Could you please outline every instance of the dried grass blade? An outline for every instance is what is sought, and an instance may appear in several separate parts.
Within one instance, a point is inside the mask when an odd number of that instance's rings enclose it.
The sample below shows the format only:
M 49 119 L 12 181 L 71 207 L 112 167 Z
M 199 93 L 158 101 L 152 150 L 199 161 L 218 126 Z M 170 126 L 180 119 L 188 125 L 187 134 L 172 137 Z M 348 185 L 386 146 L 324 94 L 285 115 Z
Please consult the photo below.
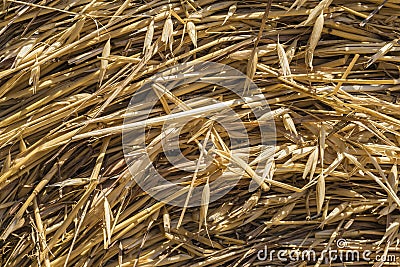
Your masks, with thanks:
M 164 233 L 170 233 L 171 231 L 171 223 L 170 216 L 166 208 L 164 208 L 163 211 L 163 221 Z
M 302 6 L 305 4 L 304 3 L 308 0 L 296 0 L 290 7 L 287 12 L 288 12 L 294 8 L 295 6 L 297 10 Z
M 19 140 L 20 138 L 19 143 L 19 149 L 21 153 L 26 151 L 27 149 L 27 147 L 24 140 L 23 139 L 22 135 L 20 135 Z
M 107 70 L 108 64 L 108 60 L 106 59 L 101 59 L 100 64 L 99 84 L 101 86 Z M 102 58 L 108 58 L 110 55 L 111 45 L 110 40 L 109 38 L 105 45 L 102 52 Z
M 320 227 L 321 228 L 326 224 L 330 223 L 330 221 L 334 219 L 338 216 L 349 206 L 349 202 L 345 202 L 340 204 L 331 211 L 324 220 L 321 224 Z
M 394 39 L 394 40 L 386 44 L 381 48 L 380 47 L 379 51 L 375 54 L 366 62 L 364 67 L 367 68 L 371 66 L 374 63 L 380 58 L 387 54 L 394 46 L 394 45 L 398 43 L 400 39 Z
M 294 57 L 296 52 L 298 41 L 298 39 L 295 39 L 286 50 L 286 56 L 289 64 L 290 64 Z
M 39 84 L 40 74 L 40 65 L 38 64 L 38 60 L 36 57 L 35 66 L 32 68 L 31 73 L 29 80 L 29 85 L 33 85 L 32 90 L 33 94 L 36 94 Z
M 164 24 L 164 25 L 161 37 L 161 41 L 165 43 L 167 47 L 168 43 L 172 53 L 173 37 L 173 23 L 170 15 L 166 20 Z
M 76 23 L 74 25 L 70 35 L 65 43 L 65 44 L 69 44 L 74 42 L 75 41 L 79 39 L 80 35 L 81 32 L 84 26 L 86 19 L 85 17 L 81 19 Z
M 104 249 L 107 249 L 111 244 L 111 208 L 107 199 L 107 197 L 104 197 L 104 213 L 105 227 L 106 237 L 105 239 L 106 241 L 104 245 Z
M 13 64 L 13 67 L 17 67 L 20 63 L 20 62 L 24 60 L 24 59 L 31 51 L 34 47 L 36 39 L 32 39 L 28 41 L 27 41 L 20 49 L 17 55 Z
M 400 223 L 398 221 L 394 221 L 396 222 L 393 222 L 388 226 L 384 235 L 383 235 L 381 240 L 376 243 L 378 246 L 382 244 L 385 240 L 389 238 L 389 236 L 394 235 L 392 234 L 397 234 L 397 233 L 399 229 Z
M 264 191 L 268 191 L 269 190 L 269 186 L 264 183 L 269 183 L 272 185 L 296 192 L 301 192 L 304 190 L 281 182 L 270 179 L 261 180 L 263 179 L 255 173 L 248 164 L 238 157 L 235 156 L 224 151 L 214 150 L 215 153 L 226 159 L 231 161 L 236 164 L 244 170 L 251 178 L 255 180 L 255 182 L 261 186 Z
M 296 204 L 296 202 L 295 202 L 288 204 L 284 206 L 276 212 L 272 218 L 271 218 L 270 222 L 276 222 L 280 221 L 284 219 L 288 216 L 289 216 L 292 211 L 294 208 Z
M 326 130 L 324 124 L 321 124 L 320 129 L 319 142 L 320 158 L 321 164 L 321 168 L 323 168 L 324 162 L 324 156 L 326 141 Z
M 7 154 L 7 155 L 3 163 L 2 169 L 0 174 L 3 174 L 9 170 L 11 165 L 11 152 L 10 150 Z
M 228 13 L 225 18 L 223 23 L 221 24 L 223 25 L 227 22 L 230 17 L 232 17 L 235 12 L 237 8 L 236 4 L 231 6 L 230 7 L 228 11 Z
M 75 218 L 79 211 L 82 207 L 87 201 L 87 200 L 98 185 L 98 179 L 105 155 L 106 151 L 112 137 L 105 137 L 100 150 L 100 152 L 96 160 L 96 163 L 91 175 L 91 182 L 84 194 L 79 200 L 75 207 L 73 209 L 68 215 L 66 219 L 64 220 L 62 224 L 57 230 L 47 247 L 43 256 L 45 256 L 56 244 L 59 238 L 65 231 Z
M 312 71 L 313 69 L 313 58 L 315 49 L 320 39 L 322 31 L 324 24 L 324 14 L 322 10 L 320 14 L 317 18 L 314 25 L 311 36 L 310 37 L 305 57 L 306 64 Z
M 356 54 L 352 60 L 344 73 L 341 78 L 343 79 L 347 79 L 347 78 L 357 61 L 360 55 L 358 54 Z M 333 92 L 332 93 L 332 94 L 336 94 L 339 90 L 343 83 L 339 82 L 335 87 Z
M 152 42 L 154 34 L 154 18 L 153 18 L 150 23 L 147 30 L 143 47 L 143 54 L 147 54 L 146 53 L 151 47 Z
M 249 82 L 252 81 L 255 75 L 257 68 L 258 61 L 258 57 L 257 48 L 255 48 L 252 53 L 247 65 L 246 74 L 249 79 L 250 80 L 246 80 L 246 82 L 244 90 L 246 92 L 249 88 L 250 85 Z
M 364 168 L 364 166 L 358 161 L 356 157 L 345 152 L 344 151 L 344 155 L 347 159 L 361 170 L 375 181 L 382 187 L 394 201 L 398 206 L 399 208 L 400 206 L 400 200 L 396 194 L 397 193 L 393 192 L 392 188 L 388 188 L 381 180 L 372 173 Z
M 211 125 L 208 132 L 207 133 L 203 142 L 203 145 L 199 157 L 197 161 L 196 167 L 189 189 L 185 202 L 184 206 L 177 224 L 177 230 L 181 225 L 186 209 L 187 209 L 190 197 L 193 190 L 195 180 L 197 179 L 198 171 L 200 167 L 201 162 L 203 158 L 206 153 L 206 145 L 208 141 L 211 134 L 212 128 L 213 130 L 213 125 Z M 203 201 L 203 197 L 202 195 L 202 199 Z M 204 193 L 207 194 L 207 192 Z
M 329 7 L 333 0 L 322 0 L 310 13 L 308 17 L 305 21 L 300 24 L 300 26 L 310 26 L 315 20 L 316 19 L 318 20 L 317 16 L 318 17 L 320 17 L 322 12 L 323 15 L 324 9 L 325 9 Z M 321 30 L 322 32 L 322 29 Z
M 277 45 L 277 51 L 279 59 L 279 61 L 282 71 L 284 77 L 291 76 L 291 72 L 289 64 L 289 59 L 288 61 L 287 55 L 283 47 L 279 42 L 279 38 L 278 40 Z M 291 77 L 290 79 L 292 79 Z
M 111 25 L 114 21 L 118 19 L 118 18 L 128 7 L 131 1 L 132 0 L 125 0 L 123 4 L 121 5 L 120 6 L 108 23 L 108 25 Z
M 285 128 L 285 129 L 289 131 L 297 136 L 298 134 L 298 133 L 293 120 L 289 113 L 285 113 L 282 117 Z
M 383 2 L 372 12 L 359 24 L 361 26 L 359 27 L 364 27 L 369 21 L 370 20 L 371 20 L 373 16 L 379 12 L 381 10 L 388 0 L 383 0 Z
M 195 24 L 191 21 L 190 21 L 188 22 L 187 23 L 187 30 L 190 38 L 195 48 L 197 48 L 197 33 Z
M 398 192 L 399 178 L 397 166 L 397 164 L 394 164 L 391 169 L 388 178 L 388 182 L 393 191 L 396 193 Z M 393 201 L 391 198 L 387 201 L 389 201 L 389 205 L 390 207 Z
M 318 161 L 318 157 L 319 151 L 318 147 L 316 146 L 313 151 L 310 155 L 306 163 L 303 174 L 303 179 L 305 179 L 310 172 L 310 179 L 311 181 L 315 172 Z
M 325 191 L 326 193 L 325 184 L 325 179 L 323 174 L 322 172 L 318 180 L 316 188 L 316 197 L 317 209 L 317 213 L 320 214 L 322 209 L 325 198 Z
M 210 188 L 208 180 L 203 189 L 201 201 L 200 212 L 199 222 L 199 226 L 198 231 L 200 232 L 203 223 L 204 221 L 204 224 L 207 228 L 207 217 L 208 209 L 210 201 Z

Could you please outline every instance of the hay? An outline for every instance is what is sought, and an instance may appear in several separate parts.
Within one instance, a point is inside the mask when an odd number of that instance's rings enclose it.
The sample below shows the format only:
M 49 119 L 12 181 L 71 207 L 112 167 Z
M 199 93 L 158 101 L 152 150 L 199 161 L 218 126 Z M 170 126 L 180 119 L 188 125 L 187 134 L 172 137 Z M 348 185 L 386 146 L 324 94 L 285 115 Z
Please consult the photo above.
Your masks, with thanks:
M 223 1 L 209 0 L 131 1 L 31 1 L 7 0 L 2 3 L 0 27 L 0 160 L 2 168 L 0 178 L 0 266 L 281 266 L 376 266 L 400 264 L 377 259 L 376 255 L 400 256 L 397 245 L 399 225 L 398 168 L 400 129 L 398 92 L 400 52 L 398 28 L 400 5 L 396 0 L 332 1 Z M 274 120 L 276 129 L 276 148 L 265 152 L 260 144 L 258 126 L 261 122 L 253 116 L 250 104 L 238 101 L 238 97 L 225 88 L 202 84 L 179 87 L 171 91 L 158 87 L 152 88 L 161 100 L 148 117 L 138 112 L 137 124 L 148 125 L 147 142 L 153 144 L 152 159 L 162 175 L 185 186 L 181 196 L 203 184 L 201 207 L 180 208 L 158 201 L 143 191 L 133 180 L 124 157 L 121 132 L 127 106 L 133 94 L 154 74 L 183 61 L 192 64 L 207 61 L 221 62 L 246 73 L 257 85 L 272 110 L 264 116 Z M 241 150 L 229 150 L 227 133 L 206 118 L 188 119 L 187 127 L 180 134 L 180 145 L 185 156 L 192 160 L 205 157 L 207 140 L 214 142 L 216 157 L 209 172 L 200 171 L 200 165 L 190 176 L 171 167 L 158 146 L 163 135 L 162 124 L 179 116 L 174 109 L 179 105 L 188 115 L 193 107 L 188 100 L 200 96 L 222 101 L 233 108 L 249 133 L 251 157 L 245 162 L 240 156 Z M 259 252 L 266 247 L 270 250 L 315 250 L 319 257 L 324 249 L 371 251 L 370 262 L 338 259 L 330 263 L 326 255 L 315 260 L 280 260 L 275 253 L 272 261 L 261 260 Z M 212 202 L 211 182 L 227 168 L 229 160 L 245 174 L 234 189 L 217 201 Z M 253 105 L 258 105 L 257 94 L 247 87 Z M 264 175 L 254 171 L 258 161 L 265 165 Z M 247 190 L 253 180 L 261 186 L 253 192 Z

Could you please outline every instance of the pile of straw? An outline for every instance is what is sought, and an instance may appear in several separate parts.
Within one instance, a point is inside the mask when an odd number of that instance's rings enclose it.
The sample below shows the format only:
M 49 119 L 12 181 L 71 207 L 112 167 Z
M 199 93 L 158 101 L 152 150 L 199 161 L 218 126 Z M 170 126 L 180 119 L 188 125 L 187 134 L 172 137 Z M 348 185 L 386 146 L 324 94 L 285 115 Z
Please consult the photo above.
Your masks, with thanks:
M 27 1 L 7 0 L 2 2 L 0 29 L 0 224 L 0 266 L 7 266 L 302 266 L 366 266 L 399 265 L 388 261 L 378 261 L 376 255 L 398 255 L 399 227 L 398 167 L 400 130 L 398 91 L 400 51 L 399 41 L 400 5 L 396 0 L 373 0 L 351 1 L 340 0 L 252 1 L 182 0 L 140 1 Z M 214 142 L 218 156 L 208 171 L 189 175 L 171 167 L 163 155 L 157 151 L 153 163 L 165 178 L 177 181 L 187 189 L 207 184 L 226 168 L 228 158 L 235 161 L 246 173 L 234 189 L 217 201 L 204 203 L 201 207 L 181 208 L 154 199 L 137 185 L 128 169 L 123 152 L 121 131 L 126 109 L 133 94 L 154 74 L 180 63 L 194 63 L 207 61 L 219 62 L 240 70 L 256 83 L 269 105 L 276 129 L 276 145 L 271 154 L 264 153 L 258 139 L 257 122 L 248 105 L 231 104 L 249 132 L 251 157 L 246 163 L 230 150 L 226 133 L 206 118 L 191 119 L 179 141 L 187 159 L 196 159 L 201 154 L 199 147 L 208 137 Z M 226 102 L 238 98 L 229 90 L 205 84 L 194 86 L 182 86 L 161 97 L 159 105 L 145 118 L 138 117 L 138 121 L 165 117 L 180 103 L 202 96 Z M 267 246 L 269 250 L 314 249 L 319 256 L 324 249 L 371 251 L 370 261 L 327 260 L 326 255 L 315 260 L 264 259 L 258 253 Z M 264 162 L 266 177 L 255 192 L 248 191 L 251 178 L 258 175 L 254 170 L 254 161 Z M 148 126 L 147 143 L 157 144 L 163 131 L 162 124 Z M 346 240 L 346 246 L 339 245 L 338 240 Z

